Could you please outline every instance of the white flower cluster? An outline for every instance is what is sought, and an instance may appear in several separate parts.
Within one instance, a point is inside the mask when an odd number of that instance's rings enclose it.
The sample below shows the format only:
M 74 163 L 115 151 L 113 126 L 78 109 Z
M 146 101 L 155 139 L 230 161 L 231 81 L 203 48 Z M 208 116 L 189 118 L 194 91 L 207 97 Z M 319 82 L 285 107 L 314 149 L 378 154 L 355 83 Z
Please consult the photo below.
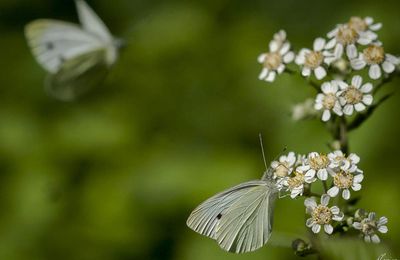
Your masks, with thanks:
M 316 79 L 321 80 L 330 75 L 331 69 L 338 69 L 349 77 L 354 71 L 358 71 L 368 67 L 368 74 L 371 79 L 376 80 L 395 71 L 400 63 L 400 59 L 393 55 L 386 53 L 382 44 L 378 39 L 377 31 L 382 27 L 382 23 L 375 23 L 371 17 L 351 17 L 347 23 L 339 24 L 327 34 L 327 39 L 319 37 L 314 40 L 312 49 L 302 48 L 296 56 L 290 49 L 290 44 L 286 38 L 286 33 L 282 30 L 275 34 L 269 45 L 269 52 L 261 54 L 257 60 L 264 65 L 259 78 L 270 82 L 274 81 L 277 75 L 285 71 L 287 65 L 293 61 L 300 66 L 301 74 L 307 78 L 314 74 Z M 333 80 L 321 83 L 321 91 L 315 99 L 314 109 L 322 112 L 322 120 L 325 122 L 331 119 L 333 113 L 339 116 L 350 116 L 355 112 L 362 112 L 373 103 L 372 91 L 374 86 L 368 82 L 363 83 L 362 77 L 358 75 L 353 76 L 351 82 L 347 82 L 342 79 L 343 74 L 337 79 L 333 73 Z
M 274 169 L 274 175 L 279 189 L 290 192 L 291 199 L 302 195 L 304 191 L 305 185 L 310 184 L 318 180 L 326 181 L 330 178 L 332 182 L 331 188 L 326 192 L 329 196 L 334 197 L 338 195 L 340 190 L 342 193 L 342 197 L 347 200 L 350 198 L 350 189 L 357 191 L 361 189 L 361 182 L 363 179 L 363 172 L 359 169 L 357 165 L 361 159 L 356 154 L 352 154 L 345 156 L 342 152 L 338 150 L 327 155 L 315 152 L 311 152 L 307 156 L 301 155 L 296 156 L 294 151 L 280 157 L 278 161 L 273 161 L 271 164 L 272 169 Z
M 356 212 L 354 220 L 355 220 L 352 225 L 354 229 L 360 230 L 361 234 L 366 242 L 379 243 L 380 239 L 377 233 L 387 233 L 388 229 L 386 225 L 387 225 L 388 219 L 384 216 L 377 219 L 376 220 L 376 216 L 375 212 L 372 212 L 368 213 L 364 212 L 360 215 Z

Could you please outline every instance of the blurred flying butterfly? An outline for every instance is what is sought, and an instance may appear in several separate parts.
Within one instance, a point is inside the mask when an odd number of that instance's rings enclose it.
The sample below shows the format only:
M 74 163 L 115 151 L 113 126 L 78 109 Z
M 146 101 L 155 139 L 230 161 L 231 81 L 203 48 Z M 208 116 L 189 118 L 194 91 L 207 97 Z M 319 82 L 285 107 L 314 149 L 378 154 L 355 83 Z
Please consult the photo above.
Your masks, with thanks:
M 271 235 L 272 230 L 274 205 L 278 194 L 278 189 L 273 178 L 273 170 L 269 167 L 260 180 L 255 180 L 246 182 L 233 187 L 215 195 L 202 203 L 191 213 L 187 221 L 187 226 L 196 232 L 216 240 L 220 247 L 228 252 L 241 253 L 250 252 L 258 249 L 267 243 Z
M 105 77 L 110 67 L 116 62 L 118 55 L 118 49 L 121 42 L 113 37 L 103 22 L 87 4 L 82 0 L 75 0 L 81 26 L 72 23 L 48 19 L 40 19 L 29 23 L 25 28 L 25 34 L 29 45 L 34 56 L 38 62 L 48 73 L 45 84 L 45 88 L 50 95 L 65 101 L 69 101 L 74 99 L 102 81 Z

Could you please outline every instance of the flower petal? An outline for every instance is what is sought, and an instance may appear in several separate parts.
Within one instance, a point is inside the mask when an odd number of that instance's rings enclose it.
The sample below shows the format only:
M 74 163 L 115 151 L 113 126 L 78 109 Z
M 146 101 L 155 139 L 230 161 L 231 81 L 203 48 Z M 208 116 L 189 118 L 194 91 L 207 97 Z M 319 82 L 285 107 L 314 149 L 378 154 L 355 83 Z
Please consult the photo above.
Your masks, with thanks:
M 327 193 L 328 195 L 332 197 L 336 197 L 337 196 L 339 192 L 339 188 L 336 186 L 334 186 L 328 190 Z
M 314 40 L 314 42 L 313 47 L 314 51 L 320 51 L 324 48 L 326 40 L 323 38 L 318 38 Z
M 314 224 L 312 227 L 312 231 L 315 233 L 319 233 L 321 229 L 321 225 L 317 224 Z
M 366 106 L 362 103 L 356 103 L 354 107 L 357 112 L 360 112 L 366 109 Z
M 380 218 L 378 222 L 378 225 L 386 225 L 388 221 L 388 218 L 383 216 L 383 217 Z
M 371 241 L 374 243 L 380 243 L 380 239 L 379 239 L 378 235 L 375 234 L 371 236 Z
M 294 60 L 295 56 L 293 52 L 289 52 L 283 56 L 283 62 L 287 64 L 288 63 L 290 63 Z
M 361 92 L 365 93 L 369 93 L 372 89 L 373 87 L 371 83 L 367 83 L 363 85 L 360 90 L 361 90 Z
M 353 44 L 349 44 L 351 45 L 348 45 L 346 49 L 346 53 L 349 59 L 353 59 L 357 57 L 357 49 L 355 45 Z
M 372 221 L 375 219 L 376 213 L 374 212 L 370 212 L 368 215 L 368 219 Z
M 347 115 L 352 115 L 352 114 L 354 110 L 354 106 L 350 104 L 347 105 L 346 104 L 343 110 L 343 113 Z
M 324 227 L 324 231 L 328 234 L 332 234 L 333 230 L 333 229 L 332 225 L 328 224 L 325 224 Z
M 394 64 L 391 63 L 387 61 L 384 61 L 382 65 L 383 70 L 387 73 L 392 73 L 395 69 L 395 68 Z
M 323 194 L 321 197 L 321 203 L 323 206 L 327 206 L 329 202 L 330 198 L 331 197 L 326 194 Z
M 371 105 L 373 101 L 373 96 L 371 95 L 364 95 L 362 101 L 363 103 L 367 105 Z
M 259 63 L 263 63 L 264 62 L 267 55 L 265 54 L 267 53 L 262 53 L 264 54 L 260 54 L 257 59 Z
M 317 202 L 316 204 L 315 198 L 311 197 L 312 198 L 308 198 L 304 201 L 304 205 L 308 208 L 312 209 L 312 210 L 317 207 Z
M 369 70 L 369 77 L 372 79 L 377 79 L 381 77 L 381 70 L 379 66 L 380 65 L 374 64 L 373 66 L 372 64 Z
M 308 227 L 312 227 L 314 224 L 314 220 L 312 218 L 308 218 L 306 222 L 306 226 Z
M 317 174 L 317 177 L 321 180 L 327 180 L 328 176 L 328 173 L 326 169 L 320 169 Z M 326 109 L 325 111 L 327 111 Z M 329 113 L 329 110 L 328 111 Z M 329 114 L 330 116 L 330 113 Z
M 387 233 L 388 231 L 388 230 L 387 226 L 380 226 L 378 229 L 379 232 L 382 233 Z
M 358 58 L 356 59 L 351 60 L 351 67 L 356 70 L 360 70 L 364 68 L 367 64 L 363 59 Z
M 260 74 L 259 75 L 259 79 L 261 80 L 265 79 L 268 74 L 268 69 L 267 68 L 263 68 Z
M 290 48 L 290 44 L 289 42 L 285 42 L 281 47 L 279 51 L 280 54 L 283 55 L 287 53 L 288 52 Z
M 358 75 L 354 76 L 353 77 L 351 83 L 354 87 L 359 88 L 361 87 L 362 81 L 362 77 Z
M 325 69 L 321 66 L 317 67 L 314 71 L 314 73 L 317 79 L 320 80 L 326 76 L 327 74 Z
M 359 183 L 363 180 L 364 176 L 363 174 L 358 174 L 353 177 L 353 181 L 356 183 Z
M 352 185 L 352 189 L 355 191 L 359 191 L 361 188 L 362 187 L 361 184 L 357 183 L 356 183 Z
M 360 230 L 362 229 L 362 224 L 359 222 L 354 222 L 353 225 L 354 228 Z
M 332 206 L 330 209 L 331 213 L 335 215 L 339 214 L 340 210 L 337 206 Z
M 349 189 L 344 189 L 342 193 L 342 195 L 343 199 L 348 200 L 350 197 L 350 193 Z
M 269 82 L 273 82 L 274 81 L 276 76 L 276 72 L 275 71 L 271 71 L 267 77 L 266 76 L 265 81 Z
M 322 121 L 326 122 L 331 118 L 331 114 L 329 110 L 324 110 L 323 114 L 322 115 Z
M 302 75 L 306 77 L 310 76 L 311 74 L 311 69 L 307 67 L 304 67 L 302 70 Z

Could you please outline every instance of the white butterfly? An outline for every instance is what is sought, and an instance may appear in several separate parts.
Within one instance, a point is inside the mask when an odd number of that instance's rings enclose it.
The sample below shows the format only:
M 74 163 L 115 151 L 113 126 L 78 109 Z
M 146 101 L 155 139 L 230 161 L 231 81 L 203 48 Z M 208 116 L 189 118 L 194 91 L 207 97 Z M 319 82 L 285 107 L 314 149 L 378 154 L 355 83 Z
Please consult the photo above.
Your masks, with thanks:
M 192 212 L 187 221 L 187 225 L 196 232 L 216 240 L 220 247 L 225 250 L 236 253 L 251 252 L 265 245 L 269 239 L 272 231 L 273 215 L 274 206 L 278 193 L 278 189 L 275 182 L 272 177 L 272 170 L 268 169 L 264 174 L 261 180 L 254 180 L 240 184 L 220 193 L 215 195 L 202 203 Z
M 72 100 L 90 88 L 100 83 L 105 77 L 109 68 L 116 62 L 118 55 L 119 40 L 113 38 L 106 26 L 90 7 L 82 0 L 76 0 L 76 4 L 79 18 L 82 27 L 72 23 L 55 20 L 45 19 L 40 19 L 29 23 L 25 28 L 25 34 L 29 45 L 34 56 L 40 65 L 49 73 L 45 83 L 46 89 L 50 95 L 62 100 Z

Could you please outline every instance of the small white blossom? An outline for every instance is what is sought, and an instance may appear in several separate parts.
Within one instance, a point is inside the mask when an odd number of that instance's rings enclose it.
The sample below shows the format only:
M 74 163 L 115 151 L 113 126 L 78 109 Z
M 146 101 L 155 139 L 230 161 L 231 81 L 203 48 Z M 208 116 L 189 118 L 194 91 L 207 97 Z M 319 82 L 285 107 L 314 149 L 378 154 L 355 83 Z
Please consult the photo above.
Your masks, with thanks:
M 358 171 L 351 172 L 348 168 L 348 170 L 344 170 L 340 169 L 339 171 L 331 171 L 330 174 L 332 175 L 333 179 L 333 184 L 334 186 L 330 188 L 327 192 L 328 195 L 332 197 L 336 197 L 339 193 L 340 190 L 342 190 L 342 197 L 347 200 L 350 198 L 350 188 L 355 191 L 359 191 L 361 188 L 361 183 L 364 177 L 363 173 Z
M 296 156 L 294 152 L 290 152 L 286 155 L 284 155 L 280 156 L 278 161 L 272 161 L 271 163 L 271 167 L 273 170 L 274 178 L 282 178 L 287 176 L 291 174 L 293 170 L 293 168 L 296 162 Z
M 373 35 L 373 32 L 378 30 L 381 29 L 382 25 L 381 23 L 374 23 L 374 19 L 371 17 L 367 17 L 363 18 L 355 16 L 351 17 L 348 23 L 348 26 L 358 32 L 368 32 L 370 33 L 372 38 L 377 38 L 377 35 Z
M 312 177 L 308 174 L 308 176 L 303 170 L 302 166 L 298 166 L 293 172 L 291 175 L 282 179 L 282 187 L 286 187 L 286 190 L 291 192 L 290 197 L 293 198 L 303 194 L 304 190 L 304 185 L 307 183 L 311 183 L 315 181 L 316 179 Z
M 330 82 L 324 82 L 321 87 L 322 93 L 319 93 L 316 98 L 314 108 L 317 110 L 323 110 L 322 117 L 322 121 L 326 122 L 327 121 L 331 118 L 331 111 L 340 116 L 342 116 L 343 115 L 342 108 L 340 104 L 339 99 L 337 95 L 339 88 L 337 82 L 334 80 Z
M 367 218 L 362 219 L 361 222 L 354 222 L 353 225 L 354 228 L 361 231 L 365 241 L 368 242 L 378 243 L 381 241 L 380 240 L 377 234 L 378 232 L 383 233 L 387 233 L 388 229 L 386 225 L 388 221 L 387 217 L 382 217 L 378 220 L 375 219 L 375 214 L 376 213 L 373 212 L 369 213 Z
M 371 83 L 366 83 L 362 85 L 362 77 L 357 75 L 352 78 L 351 85 L 349 85 L 343 81 L 338 81 L 338 84 L 341 90 L 338 93 L 341 106 L 343 106 L 343 113 L 346 115 L 352 115 L 354 111 L 360 112 L 366 109 L 366 105 L 367 106 L 371 105 L 373 101 L 373 97 L 370 93 L 373 87 Z
M 292 62 L 294 58 L 294 53 L 290 49 L 290 43 L 286 39 L 286 33 L 283 29 L 274 35 L 274 39 L 269 43 L 269 52 L 262 54 L 258 56 L 258 62 L 264 65 L 259 77 L 260 80 L 264 80 L 269 82 L 273 82 L 277 74 L 281 74 L 285 70 L 286 64 Z
M 325 194 L 321 196 L 321 204 L 317 205 L 315 198 L 307 198 L 304 203 L 306 207 L 306 212 L 310 214 L 312 218 L 308 218 L 306 222 L 306 226 L 311 228 L 314 233 L 319 233 L 321 229 L 321 226 L 323 226 L 324 230 L 327 234 L 332 234 L 333 230 L 332 221 L 340 221 L 343 219 L 344 215 L 337 206 L 328 207 L 329 201 L 329 196 Z
M 349 23 L 345 24 L 340 24 L 333 30 L 327 34 L 327 37 L 331 39 L 326 45 L 326 49 L 333 49 L 333 57 L 330 61 L 336 60 L 342 57 L 344 50 L 345 50 L 348 58 L 352 59 L 356 57 L 358 53 L 356 44 L 367 45 L 377 38 L 377 34 L 368 29 L 368 25 L 364 25 L 367 27 L 364 27 L 361 20 L 355 21 L 354 18 Z M 379 26 L 372 26 L 373 30 L 374 29 Z
M 356 70 L 360 70 L 369 65 L 369 70 L 368 74 L 371 79 L 379 79 L 382 75 L 381 68 L 385 73 L 389 74 L 395 71 L 396 67 L 400 62 L 400 59 L 390 54 L 385 53 L 384 48 L 376 44 L 372 44 L 365 48 L 358 56 L 351 59 L 351 64 L 352 68 Z
M 341 170 L 359 173 L 362 173 L 362 170 L 359 169 L 357 164 L 360 162 L 360 157 L 357 155 L 353 153 L 349 154 L 349 156 L 345 156 L 342 151 L 338 150 L 335 151 L 328 154 L 328 157 L 331 163 L 330 163 L 329 167 L 334 170 L 338 170 L 337 171 Z
M 324 51 L 326 43 L 326 40 L 322 38 L 318 38 L 314 40 L 313 46 L 313 50 L 308 49 L 304 48 L 300 50 L 295 60 L 296 64 L 297 64 L 302 66 L 302 75 L 306 77 L 310 76 L 313 71 L 315 76 L 319 80 L 325 77 L 327 73 L 323 65 L 326 61 L 327 57 Z
M 311 179 L 315 177 L 315 174 L 321 180 L 327 180 L 328 176 L 328 171 L 330 163 L 329 159 L 327 155 L 318 153 L 317 152 L 313 152 L 308 155 L 306 163 L 301 169 L 306 172 L 306 176 Z

